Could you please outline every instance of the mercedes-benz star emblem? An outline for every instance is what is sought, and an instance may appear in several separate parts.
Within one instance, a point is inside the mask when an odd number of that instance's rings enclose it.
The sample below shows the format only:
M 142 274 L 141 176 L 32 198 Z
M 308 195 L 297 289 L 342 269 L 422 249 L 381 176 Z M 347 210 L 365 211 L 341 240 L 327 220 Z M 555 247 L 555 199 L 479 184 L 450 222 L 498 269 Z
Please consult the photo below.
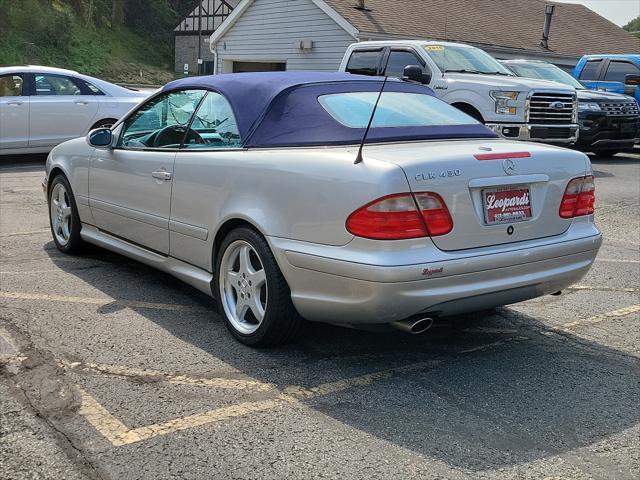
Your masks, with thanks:
M 510 159 L 505 159 L 503 162 L 503 168 L 504 172 L 508 175 L 512 175 L 515 171 L 515 163 Z

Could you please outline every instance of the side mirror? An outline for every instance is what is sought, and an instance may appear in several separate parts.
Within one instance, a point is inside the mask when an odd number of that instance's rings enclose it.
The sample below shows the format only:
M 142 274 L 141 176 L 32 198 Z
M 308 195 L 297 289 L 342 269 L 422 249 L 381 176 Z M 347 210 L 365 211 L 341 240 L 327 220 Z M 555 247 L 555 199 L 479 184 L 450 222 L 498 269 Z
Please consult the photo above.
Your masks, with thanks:
M 110 128 L 99 128 L 89 132 L 87 136 L 87 143 L 91 146 L 98 148 L 102 148 L 111 146 L 113 140 L 113 136 L 112 132 Z
M 422 67 L 417 65 L 406 65 L 403 71 L 403 80 L 408 81 L 424 84 L 429 84 L 431 80 L 431 74 L 424 72 Z
M 625 77 L 625 85 L 630 86 L 636 86 L 640 85 L 640 75 L 636 74 L 627 74 Z

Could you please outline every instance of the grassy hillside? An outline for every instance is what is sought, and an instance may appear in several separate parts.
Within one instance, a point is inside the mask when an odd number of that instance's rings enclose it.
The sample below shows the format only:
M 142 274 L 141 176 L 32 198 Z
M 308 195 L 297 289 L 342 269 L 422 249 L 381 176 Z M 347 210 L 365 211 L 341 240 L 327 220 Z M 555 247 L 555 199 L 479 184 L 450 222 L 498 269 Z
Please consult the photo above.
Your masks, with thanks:
M 125 25 L 109 25 L 107 21 L 89 21 L 77 12 L 70 3 L 59 1 L 25 0 L 20 1 L 0 0 L 0 15 L 7 13 L 7 22 L 0 21 L 0 65 L 37 64 L 73 69 L 90 75 L 99 76 L 111 81 L 133 83 L 161 84 L 173 79 L 172 65 L 173 47 L 169 36 L 152 39 L 133 31 Z

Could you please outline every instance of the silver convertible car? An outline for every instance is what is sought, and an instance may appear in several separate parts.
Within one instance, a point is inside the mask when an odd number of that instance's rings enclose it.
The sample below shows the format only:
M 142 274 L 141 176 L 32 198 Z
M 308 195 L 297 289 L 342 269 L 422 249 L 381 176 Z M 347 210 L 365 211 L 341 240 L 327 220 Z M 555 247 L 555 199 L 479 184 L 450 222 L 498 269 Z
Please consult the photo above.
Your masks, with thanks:
M 415 83 L 338 73 L 272 72 L 189 78 L 171 82 L 110 129 L 100 129 L 56 147 L 48 158 L 43 186 L 49 205 L 51 229 L 57 248 L 74 254 L 87 242 L 110 249 L 171 274 L 217 299 L 229 331 L 246 345 L 259 346 L 290 341 L 305 320 L 355 326 L 388 324 L 413 333 L 427 329 L 433 318 L 489 308 L 558 292 L 581 279 L 591 267 L 603 239 L 594 222 L 594 182 L 590 162 L 584 154 L 556 147 L 503 140 L 470 117 L 436 98 L 429 88 Z

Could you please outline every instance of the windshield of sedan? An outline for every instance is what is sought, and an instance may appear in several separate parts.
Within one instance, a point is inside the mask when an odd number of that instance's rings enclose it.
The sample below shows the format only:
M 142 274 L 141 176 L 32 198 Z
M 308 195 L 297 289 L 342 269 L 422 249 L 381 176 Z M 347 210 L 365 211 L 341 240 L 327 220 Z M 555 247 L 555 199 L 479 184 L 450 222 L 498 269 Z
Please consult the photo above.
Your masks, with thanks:
M 569 74 L 555 65 L 542 63 L 538 64 L 518 63 L 509 63 L 508 68 L 514 72 L 520 77 L 548 80 L 565 84 L 580 90 L 584 90 L 585 88 L 582 84 Z
M 466 114 L 431 95 L 400 92 L 384 92 L 380 98 L 371 127 L 404 127 L 450 125 L 470 125 L 480 123 Z M 378 92 L 350 92 L 346 93 L 329 94 L 320 96 L 318 100 L 323 107 L 332 117 L 343 125 L 350 128 L 366 128 L 378 96 Z
M 443 73 L 459 73 L 486 74 L 514 76 L 511 72 L 491 56 L 482 50 L 474 47 L 429 44 L 424 47 L 427 53 Z

